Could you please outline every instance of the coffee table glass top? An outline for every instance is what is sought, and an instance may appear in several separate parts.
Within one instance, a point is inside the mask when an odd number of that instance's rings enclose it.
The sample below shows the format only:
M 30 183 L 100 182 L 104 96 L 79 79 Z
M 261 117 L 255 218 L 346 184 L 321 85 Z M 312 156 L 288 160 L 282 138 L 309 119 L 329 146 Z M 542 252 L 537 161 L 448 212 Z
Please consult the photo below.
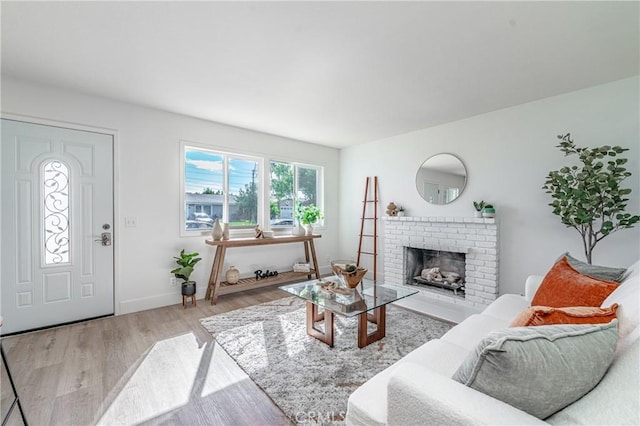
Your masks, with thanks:
M 280 289 L 330 311 L 345 316 L 355 316 L 417 293 L 417 290 L 401 287 L 396 285 L 375 283 L 369 280 L 364 280 L 354 289 L 340 289 L 347 294 L 333 292 L 323 289 L 322 285 L 330 281 L 336 281 L 336 279 L 326 278 L 292 284 L 279 287 Z

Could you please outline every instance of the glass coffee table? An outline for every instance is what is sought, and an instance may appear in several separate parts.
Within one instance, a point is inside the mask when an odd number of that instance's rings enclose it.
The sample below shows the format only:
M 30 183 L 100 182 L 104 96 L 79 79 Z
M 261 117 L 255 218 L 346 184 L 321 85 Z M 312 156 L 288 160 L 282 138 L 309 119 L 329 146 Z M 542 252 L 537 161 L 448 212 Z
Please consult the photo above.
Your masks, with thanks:
M 341 287 L 333 291 L 325 286 L 327 282 L 336 282 L 336 279 L 326 279 L 314 280 L 282 286 L 278 288 L 306 301 L 306 318 L 307 334 L 333 347 L 334 343 L 334 314 L 350 317 L 358 316 L 358 347 L 362 348 L 385 337 L 386 327 L 386 305 L 390 303 L 412 295 L 419 291 L 394 285 L 377 283 L 369 280 L 364 280 L 354 289 Z M 368 333 L 368 321 L 378 326 L 372 333 Z M 324 320 L 324 330 L 317 328 L 316 323 Z M 321 313 L 318 308 L 324 309 Z

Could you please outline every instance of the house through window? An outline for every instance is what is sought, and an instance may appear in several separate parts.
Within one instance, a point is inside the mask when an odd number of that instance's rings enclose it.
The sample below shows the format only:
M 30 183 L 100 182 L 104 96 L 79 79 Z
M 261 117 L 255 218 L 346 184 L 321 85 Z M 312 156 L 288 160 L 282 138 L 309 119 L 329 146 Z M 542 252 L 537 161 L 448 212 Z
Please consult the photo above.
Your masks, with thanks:
M 294 226 L 296 206 L 313 204 L 322 209 L 322 167 L 289 162 L 273 161 L 264 158 L 197 147 L 182 143 L 183 152 L 184 186 L 182 231 L 198 231 L 212 229 L 215 219 L 228 223 L 231 229 L 250 229 L 259 224 L 263 229 L 272 228 L 286 228 Z M 265 171 L 262 164 L 269 164 L 269 168 Z
M 184 151 L 184 217 L 186 230 L 211 229 L 216 218 L 229 224 L 231 228 L 252 228 L 259 223 L 258 195 L 260 186 L 260 159 L 244 156 L 185 146 Z

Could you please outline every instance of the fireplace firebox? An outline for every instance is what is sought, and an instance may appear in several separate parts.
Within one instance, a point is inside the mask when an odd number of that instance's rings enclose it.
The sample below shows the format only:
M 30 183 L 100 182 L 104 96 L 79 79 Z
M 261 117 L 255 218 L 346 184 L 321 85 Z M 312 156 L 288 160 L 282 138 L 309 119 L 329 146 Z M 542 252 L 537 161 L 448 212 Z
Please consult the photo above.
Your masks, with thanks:
M 442 292 L 463 298 L 465 293 L 465 273 L 466 257 L 465 253 L 460 253 L 447 251 L 415 248 L 411 247 L 405 247 L 405 284 L 423 286 L 437 292 Z

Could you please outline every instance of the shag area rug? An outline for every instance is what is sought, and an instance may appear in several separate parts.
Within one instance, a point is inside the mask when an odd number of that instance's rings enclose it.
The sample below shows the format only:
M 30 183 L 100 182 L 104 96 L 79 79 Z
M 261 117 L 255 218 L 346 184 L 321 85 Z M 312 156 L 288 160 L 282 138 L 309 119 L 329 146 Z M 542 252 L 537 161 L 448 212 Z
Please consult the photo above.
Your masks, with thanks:
M 357 317 L 349 318 L 338 315 L 334 316 L 335 335 L 333 348 L 306 334 L 305 301 L 294 296 L 205 318 L 200 321 L 204 327 L 249 376 L 295 423 L 340 423 L 344 419 L 349 395 L 367 380 L 427 341 L 441 336 L 450 329 L 453 325 L 398 307 L 387 305 L 386 337 L 361 349 L 357 345 Z

